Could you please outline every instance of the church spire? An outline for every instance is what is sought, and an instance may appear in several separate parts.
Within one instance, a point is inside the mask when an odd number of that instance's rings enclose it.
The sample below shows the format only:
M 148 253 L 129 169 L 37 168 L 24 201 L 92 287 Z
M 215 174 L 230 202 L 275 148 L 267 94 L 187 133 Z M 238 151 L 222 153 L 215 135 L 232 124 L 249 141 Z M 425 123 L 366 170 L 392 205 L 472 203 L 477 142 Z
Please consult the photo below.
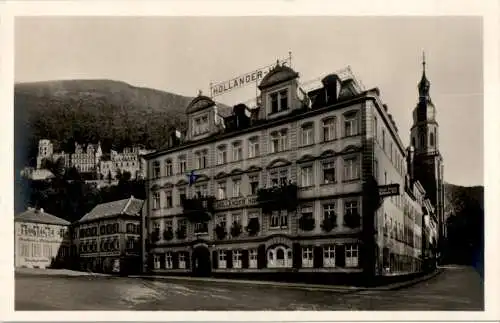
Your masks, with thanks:
M 425 101 L 430 100 L 429 91 L 430 87 L 430 83 L 426 76 L 426 67 L 425 52 L 423 52 L 422 57 L 422 77 L 418 85 L 419 92 L 419 96 L 421 101 Z

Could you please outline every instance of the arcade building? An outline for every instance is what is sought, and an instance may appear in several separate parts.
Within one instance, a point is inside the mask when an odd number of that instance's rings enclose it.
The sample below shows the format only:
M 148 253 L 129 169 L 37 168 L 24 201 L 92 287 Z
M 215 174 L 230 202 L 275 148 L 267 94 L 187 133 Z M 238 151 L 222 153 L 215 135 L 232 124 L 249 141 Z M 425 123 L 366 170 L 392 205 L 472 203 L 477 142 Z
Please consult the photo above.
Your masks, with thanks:
M 144 270 L 154 274 L 222 275 L 264 274 L 277 275 L 294 274 L 365 277 L 418 273 L 423 270 L 423 234 L 430 231 L 424 228 L 427 222 L 437 221 L 442 170 L 437 143 L 437 126 L 435 112 L 428 96 L 429 85 L 424 73 L 419 88 L 421 98 L 415 112 L 411 146 L 407 148 L 402 143 L 388 107 L 381 101 L 378 88 L 364 90 L 350 70 L 325 76 L 320 87 L 306 92 L 299 85 L 299 74 L 289 67 L 278 63 L 259 83 L 258 107 L 253 108 L 237 103 L 229 116 L 224 116 L 213 99 L 200 94 L 186 107 L 188 126 L 186 132 L 174 131 L 167 149 L 146 155 L 148 174 L 144 210 L 146 260 Z M 428 196 L 426 185 L 430 185 L 434 200 Z

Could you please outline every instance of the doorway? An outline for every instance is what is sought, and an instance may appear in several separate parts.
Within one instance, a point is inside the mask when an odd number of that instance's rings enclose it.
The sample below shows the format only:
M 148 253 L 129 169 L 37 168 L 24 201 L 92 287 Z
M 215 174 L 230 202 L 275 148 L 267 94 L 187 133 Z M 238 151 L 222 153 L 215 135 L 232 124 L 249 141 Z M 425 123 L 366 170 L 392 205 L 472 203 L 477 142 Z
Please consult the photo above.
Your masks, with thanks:
M 211 272 L 211 267 L 210 252 L 206 246 L 198 246 L 193 249 L 192 258 L 192 270 L 194 276 L 201 276 L 205 277 L 210 276 Z

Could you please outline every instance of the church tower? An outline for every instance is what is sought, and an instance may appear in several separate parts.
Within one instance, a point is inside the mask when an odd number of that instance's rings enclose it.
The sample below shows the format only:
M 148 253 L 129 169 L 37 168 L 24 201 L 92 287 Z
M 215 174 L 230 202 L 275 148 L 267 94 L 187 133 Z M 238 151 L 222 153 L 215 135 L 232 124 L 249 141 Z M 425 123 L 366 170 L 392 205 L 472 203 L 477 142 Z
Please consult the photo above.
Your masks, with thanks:
M 418 85 L 419 99 L 416 107 L 413 112 L 413 124 L 411 128 L 411 144 L 414 148 L 415 153 L 414 166 L 414 177 L 424 186 L 427 196 L 436 209 L 436 213 L 438 224 L 438 247 L 440 250 L 445 236 L 444 201 L 443 160 L 439 150 L 439 127 L 436 116 L 436 109 L 430 97 L 430 83 L 426 76 L 426 62 L 424 53 L 422 64 L 423 68 L 421 80 Z

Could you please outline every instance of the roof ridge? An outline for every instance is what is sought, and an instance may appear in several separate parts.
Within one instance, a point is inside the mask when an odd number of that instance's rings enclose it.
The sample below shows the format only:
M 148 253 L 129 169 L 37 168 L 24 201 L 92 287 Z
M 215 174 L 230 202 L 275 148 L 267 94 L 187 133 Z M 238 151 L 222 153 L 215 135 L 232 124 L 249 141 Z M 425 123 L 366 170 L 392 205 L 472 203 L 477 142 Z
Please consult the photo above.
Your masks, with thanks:
M 121 213 L 121 214 L 125 213 L 127 209 L 130 205 L 133 198 L 133 196 L 131 196 L 128 200 Z

